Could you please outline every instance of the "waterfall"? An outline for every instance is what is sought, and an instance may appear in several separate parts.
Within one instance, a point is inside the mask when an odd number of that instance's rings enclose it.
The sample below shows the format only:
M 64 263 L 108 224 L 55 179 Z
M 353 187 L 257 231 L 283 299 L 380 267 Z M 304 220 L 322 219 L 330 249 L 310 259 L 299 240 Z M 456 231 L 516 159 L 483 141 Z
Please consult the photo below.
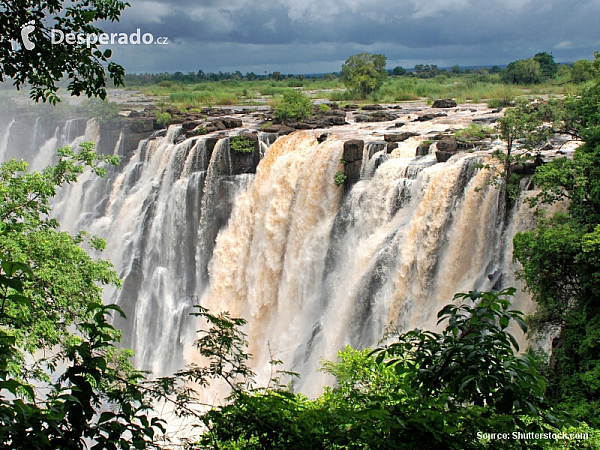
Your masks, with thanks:
M 13 118 L 6 128 L 0 140 L 0 161 L 4 161 L 5 159 L 5 155 L 7 150 L 10 134 L 12 127 L 15 122 L 15 119 Z
M 316 395 L 329 379 L 317 371 L 323 358 L 335 360 L 336 352 L 348 344 L 358 348 L 376 345 L 387 329 L 436 328 L 436 313 L 456 292 L 506 287 L 515 283 L 512 256 L 512 235 L 531 226 L 532 216 L 522 199 L 507 213 L 498 190 L 489 185 L 490 173 L 477 167 L 487 156 L 479 152 L 459 154 L 440 164 L 433 155 L 413 157 L 420 138 L 410 138 L 389 154 L 385 142 L 367 142 L 363 150 L 360 182 L 345 190 L 333 183 L 336 172 L 342 169 L 344 139 L 331 133 L 326 141 L 318 142 L 316 131 L 298 132 L 282 137 L 259 132 L 260 161 L 255 174 L 236 174 L 236 157 L 226 136 L 197 136 L 181 141 L 182 126 L 171 126 L 164 137 L 146 139 L 117 167 L 108 167 L 105 179 L 85 172 L 77 183 L 61 189 L 52 208 L 58 220 L 71 233 L 82 229 L 107 240 L 107 249 L 99 256 L 112 262 L 123 282 L 122 290 L 105 289 L 105 302 L 118 304 L 128 317 L 114 322 L 123 332 L 123 346 L 135 349 L 135 365 L 158 376 L 171 374 L 187 362 L 200 362 L 191 343 L 201 323 L 188 315 L 197 302 L 215 313 L 226 311 L 249 322 L 245 327 L 259 384 L 270 376 L 269 361 L 274 357 L 302 376 L 293 387 L 309 395 Z M 37 170 L 53 161 L 52 151 L 61 146 L 103 139 L 97 121 L 65 123 L 34 133 L 38 150 L 31 167 Z M 529 313 L 533 308 L 529 297 L 522 293 L 514 306 Z M 5 152 L 14 119 L 0 137 L 0 151 Z M 122 131 L 112 154 L 118 154 L 127 136 Z
M 489 185 L 490 172 L 477 169 L 482 157 L 468 154 L 456 157 L 444 164 L 437 164 L 433 156 L 414 158 L 398 157 L 383 161 L 371 177 L 358 182 L 342 201 L 341 192 L 333 182 L 343 143 L 332 138 L 320 144 L 309 133 L 296 133 L 275 142 L 260 165 L 255 180 L 236 202 L 228 226 L 219 234 L 209 269 L 210 286 L 201 303 L 213 311 L 225 310 L 248 320 L 247 331 L 258 379 L 264 383 L 270 372 L 268 362 L 274 353 L 287 364 L 285 368 L 301 373 L 297 389 L 316 396 L 325 379 L 316 372 L 322 358 L 335 359 L 337 351 L 348 345 L 359 347 L 375 345 L 387 329 L 436 328 L 437 311 L 450 301 L 456 292 L 491 288 L 494 282 L 489 274 L 505 263 L 506 249 L 501 245 L 504 219 L 499 191 Z

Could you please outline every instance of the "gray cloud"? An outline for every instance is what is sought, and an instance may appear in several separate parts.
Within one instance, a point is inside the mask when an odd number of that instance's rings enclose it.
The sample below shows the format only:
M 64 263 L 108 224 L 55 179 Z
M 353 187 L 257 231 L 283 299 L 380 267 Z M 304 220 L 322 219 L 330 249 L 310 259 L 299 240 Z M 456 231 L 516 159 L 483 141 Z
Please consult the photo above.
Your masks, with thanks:
M 434 63 L 440 65 L 505 64 L 516 59 L 528 57 L 540 51 L 553 52 L 556 61 L 571 61 L 582 58 L 591 58 L 600 38 L 595 19 L 600 13 L 600 0 L 443 0 L 375 0 L 368 3 L 358 0 L 275 0 L 264 2 L 258 0 L 184 1 L 132 0 L 131 7 L 123 13 L 120 23 L 103 25 L 105 31 L 130 33 L 139 28 L 156 36 L 168 36 L 169 45 L 113 45 L 114 60 L 124 65 L 129 72 L 198 71 L 253 71 L 257 73 L 278 70 L 289 73 L 338 71 L 342 62 L 350 55 L 360 51 L 383 53 L 388 57 L 388 67 L 399 65 L 410 67 L 417 63 Z

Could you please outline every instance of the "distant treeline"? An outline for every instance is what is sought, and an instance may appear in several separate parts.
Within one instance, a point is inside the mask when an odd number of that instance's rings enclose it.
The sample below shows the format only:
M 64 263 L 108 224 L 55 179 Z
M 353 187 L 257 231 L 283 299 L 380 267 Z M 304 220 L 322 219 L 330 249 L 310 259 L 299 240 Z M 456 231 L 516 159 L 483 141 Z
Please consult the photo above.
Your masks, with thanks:
M 490 75 L 498 75 L 503 82 L 510 84 L 533 84 L 545 82 L 559 76 L 563 79 L 565 74 L 571 77 L 569 81 L 577 83 L 590 79 L 591 73 L 591 62 L 587 60 L 576 61 L 572 64 L 559 64 L 555 62 L 551 53 L 541 52 L 530 58 L 514 61 L 503 67 L 496 65 L 489 67 L 473 67 L 461 68 L 458 64 L 448 68 L 439 68 L 434 64 L 418 64 L 411 68 L 405 68 L 398 66 L 387 70 L 388 76 L 396 76 L 413 77 L 425 79 L 440 76 L 453 76 L 473 74 Z M 162 82 L 173 82 L 191 84 L 213 81 L 221 81 L 230 80 L 234 81 L 281 80 L 297 81 L 299 88 L 304 80 L 315 79 L 333 80 L 341 77 L 338 72 L 304 75 L 284 74 L 278 71 L 267 74 L 257 74 L 253 72 L 247 72 L 243 75 L 241 71 L 229 72 L 206 72 L 199 70 L 195 72 L 190 72 L 186 74 L 182 72 L 151 74 L 126 74 L 125 83 L 129 86 L 140 86 L 158 84 Z

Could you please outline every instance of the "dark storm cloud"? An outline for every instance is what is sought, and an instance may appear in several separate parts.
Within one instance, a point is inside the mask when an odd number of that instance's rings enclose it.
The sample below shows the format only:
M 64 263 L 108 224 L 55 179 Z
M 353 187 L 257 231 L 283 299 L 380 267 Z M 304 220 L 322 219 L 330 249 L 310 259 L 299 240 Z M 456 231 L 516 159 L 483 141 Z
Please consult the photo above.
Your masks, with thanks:
M 540 51 L 552 52 L 559 62 L 591 57 L 594 49 L 600 48 L 600 35 L 597 30 L 595 18 L 600 15 L 600 0 L 565 1 L 561 0 L 410 0 L 365 2 L 357 0 L 275 0 L 171 1 L 133 0 L 119 23 L 103 26 L 106 31 L 131 32 L 139 28 L 156 36 L 169 36 L 169 45 L 114 46 L 115 60 L 123 64 L 131 72 L 242 70 L 258 72 L 279 70 L 285 73 L 339 71 L 341 63 L 351 54 L 366 51 L 386 54 L 389 68 L 398 65 L 409 67 L 417 63 L 435 63 L 439 65 L 504 64 L 516 59 L 528 57 Z

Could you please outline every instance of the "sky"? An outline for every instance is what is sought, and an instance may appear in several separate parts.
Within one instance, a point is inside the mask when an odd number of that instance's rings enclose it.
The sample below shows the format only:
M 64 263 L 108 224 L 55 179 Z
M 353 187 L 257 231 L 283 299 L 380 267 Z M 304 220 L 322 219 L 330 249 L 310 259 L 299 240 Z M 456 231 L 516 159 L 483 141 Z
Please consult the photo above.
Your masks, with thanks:
M 351 55 L 362 52 L 379 53 L 386 55 L 388 70 L 398 66 L 411 68 L 416 64 L 436 64 L 440 67 L 464 66 L 504 65 L 514 60 L 528 58 L 541 51 L 551 52 L 557 62 L 570 62 L 580 59 L 593 59 L 593 50 L 600 50 L 600 0 L 374 0 L 368 1 L 348 0 L 129 0 L 131 6 L 123 12 L 120 22 L 99 25 L 105 32 L 134 33 L 139 28 L 141 34 L 151 33 L 155 39 L 167 37 L 167 44 L 109 45 L 113 52 L 112 60 L 124 66 L 128 73 L 188 72 L 202 70 L 206 72 L 253 72 L 260 74 L 276 72 L 296 74 L 339 72 L 344 61 Z

